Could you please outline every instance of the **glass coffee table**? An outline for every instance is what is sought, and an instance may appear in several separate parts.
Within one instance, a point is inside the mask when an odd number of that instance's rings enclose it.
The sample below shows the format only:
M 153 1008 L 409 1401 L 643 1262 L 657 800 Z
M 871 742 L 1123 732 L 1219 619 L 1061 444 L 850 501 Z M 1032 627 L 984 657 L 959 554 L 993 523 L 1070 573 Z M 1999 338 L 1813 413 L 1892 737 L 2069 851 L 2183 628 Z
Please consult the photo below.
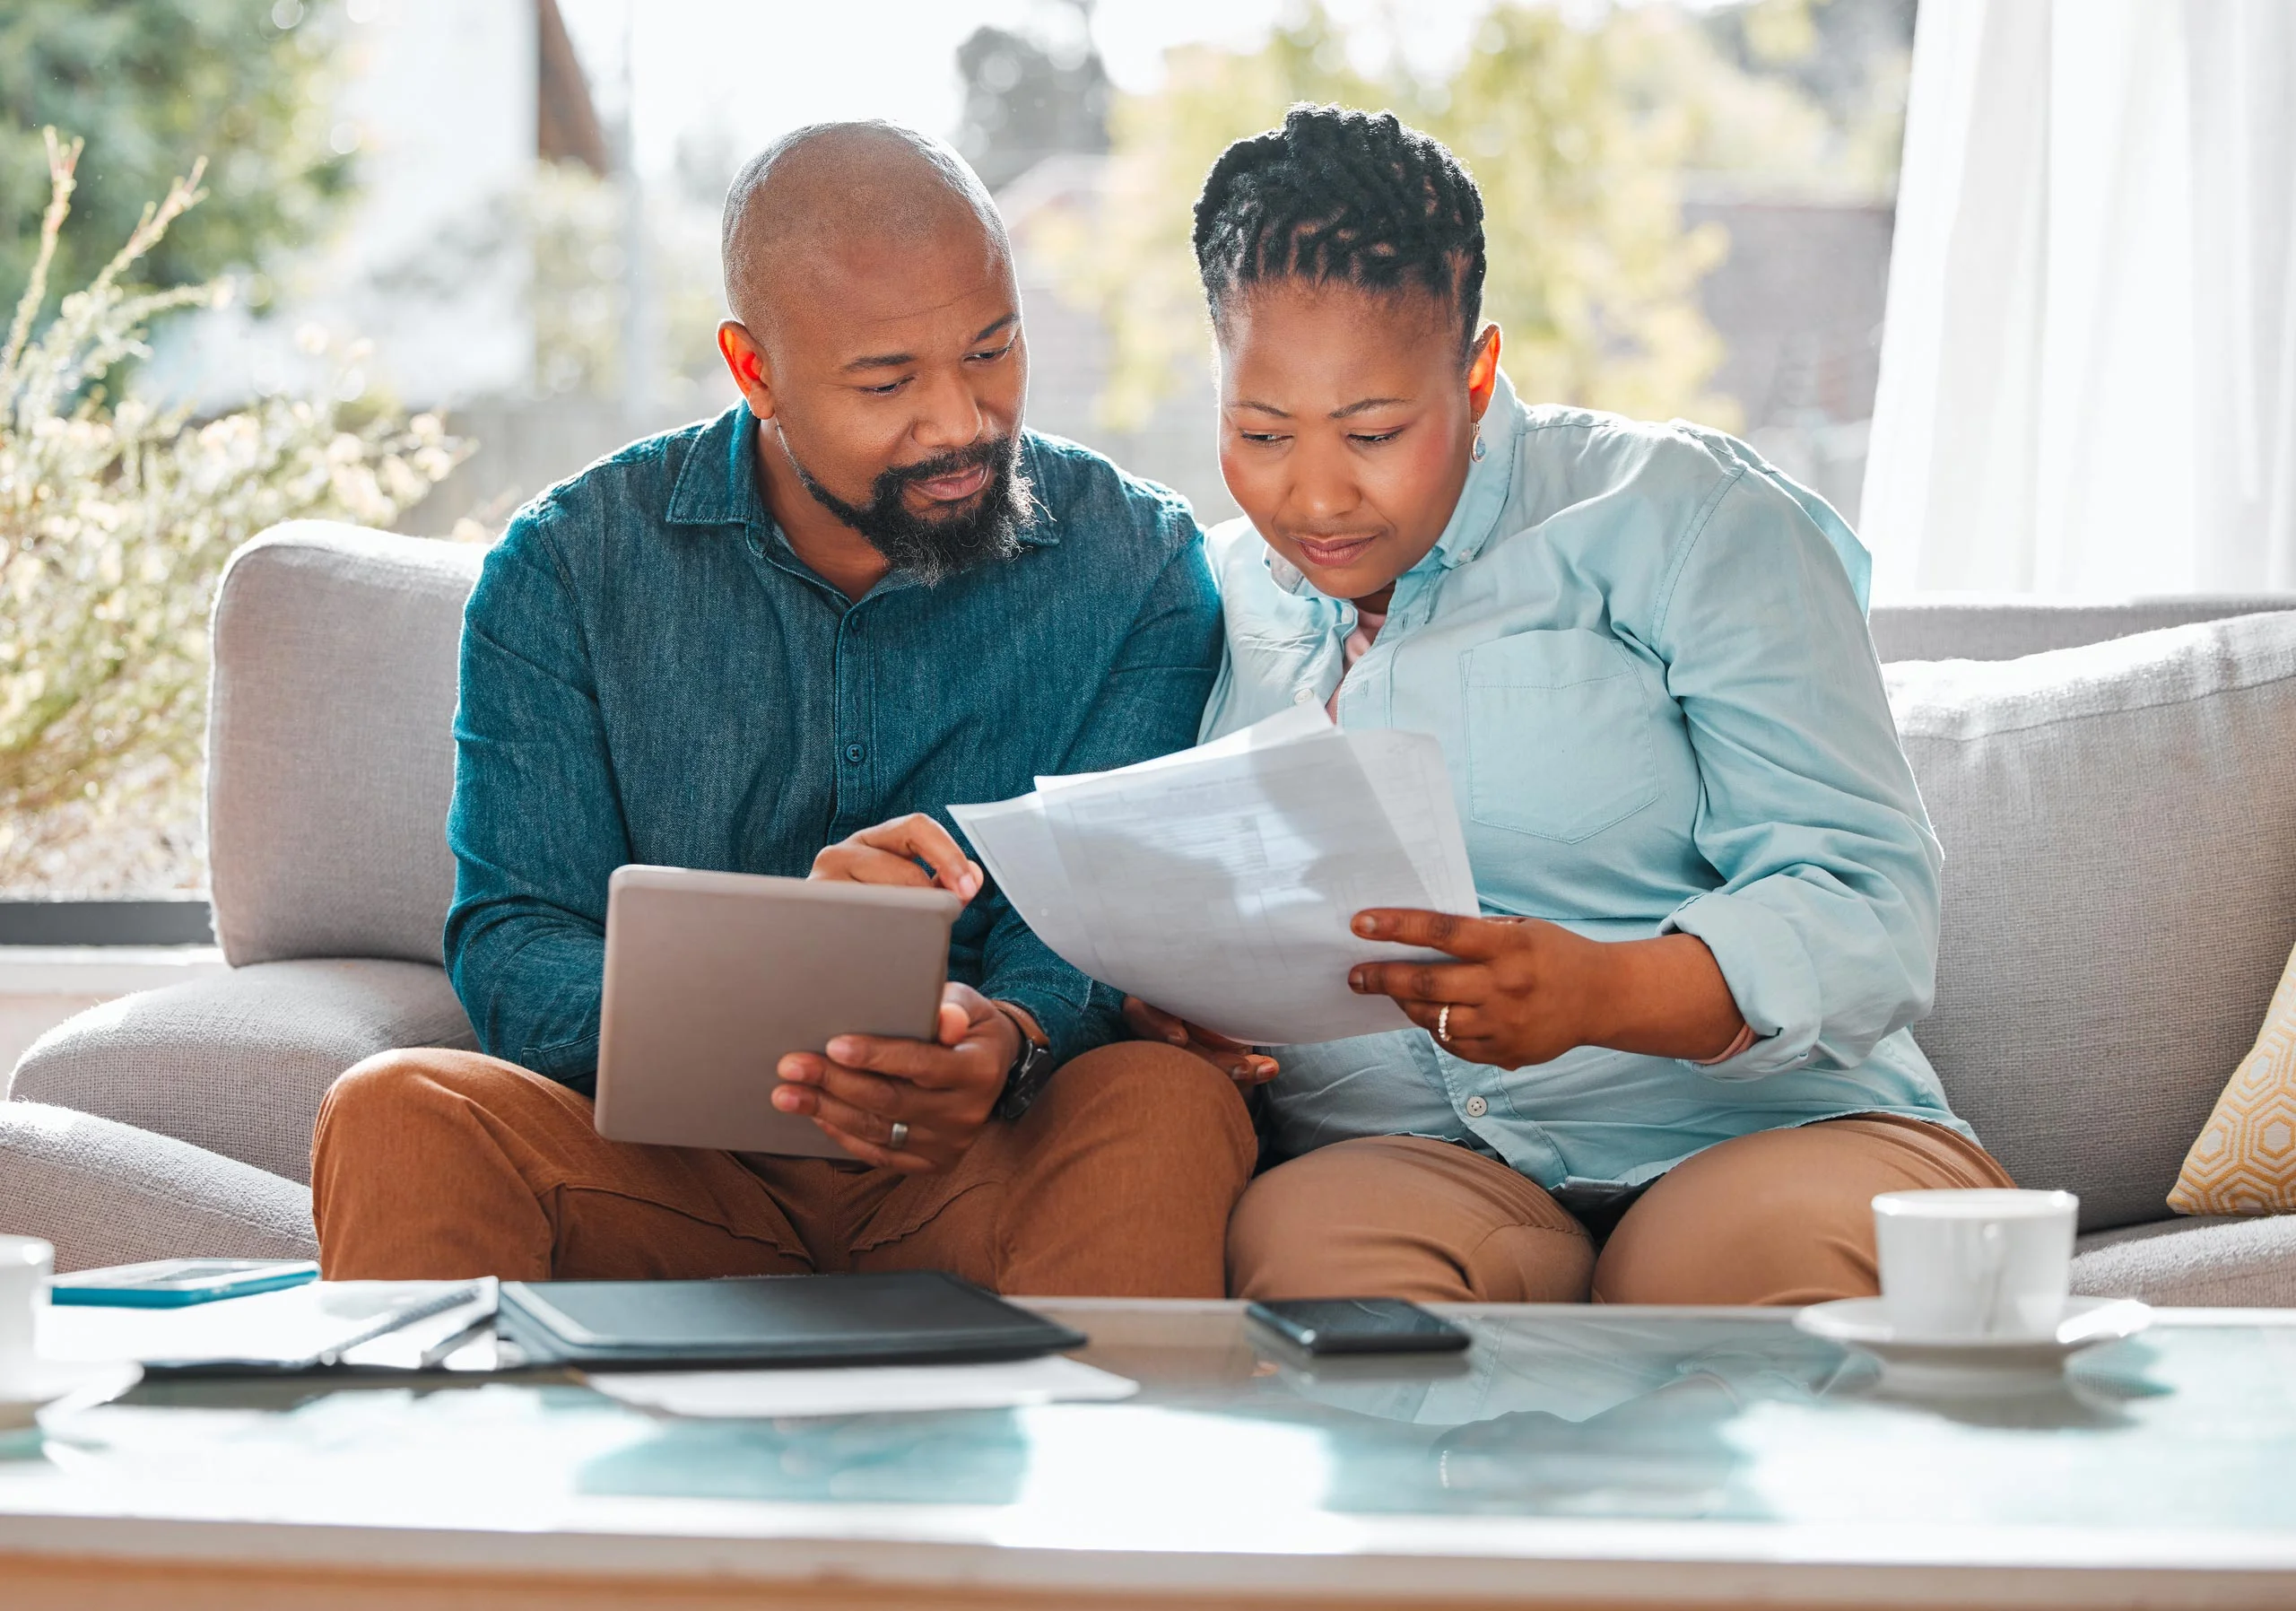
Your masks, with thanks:
M 2296 1311 L 2164 1311 L 2151 1331 L 2081 1356 L 2058 1389 L 2015 1397 L 1899 1399 L 1882 1391 L 1872 1362 L 1793 1330 L 1787 1312 L 1538 1307 L 1451 1309 L 1476 1339 L 1464 1357 L 1315 1366 L 1248 1326 L 1236 1304 L 1045 1302 L 1037 1305 L 1091 1336 L 1083 1359 L 1143 1384 L 1127 1402 L 774 1422 L 665 1421 L 620 1406 L 566 1378 L 367 1385 L 159 1382 L 70 1418 L 0 1462 L 0 1598 L 9 1606 L 806 1606 L 1794 1604 L 1909 1606 L 2296 1605 Z

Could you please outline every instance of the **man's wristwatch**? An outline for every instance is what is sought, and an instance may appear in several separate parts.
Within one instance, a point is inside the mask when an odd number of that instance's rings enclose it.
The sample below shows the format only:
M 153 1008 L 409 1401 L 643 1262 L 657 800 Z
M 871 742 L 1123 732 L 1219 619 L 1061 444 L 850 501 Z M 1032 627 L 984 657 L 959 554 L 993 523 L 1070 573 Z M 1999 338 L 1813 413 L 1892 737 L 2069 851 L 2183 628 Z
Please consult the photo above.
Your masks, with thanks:
M 995 1004 L 1013 1020 L 1020 1036 L 1021 1047 L 1009 1070 L 1004 1088 L 992 1109 L 993 1117 L 1014 1121 L 1023 1115 L 1048 1082 L 1056 1066 L 1050 1045 L 1039 1045 L 1017 1015 L 1001 1003 Z

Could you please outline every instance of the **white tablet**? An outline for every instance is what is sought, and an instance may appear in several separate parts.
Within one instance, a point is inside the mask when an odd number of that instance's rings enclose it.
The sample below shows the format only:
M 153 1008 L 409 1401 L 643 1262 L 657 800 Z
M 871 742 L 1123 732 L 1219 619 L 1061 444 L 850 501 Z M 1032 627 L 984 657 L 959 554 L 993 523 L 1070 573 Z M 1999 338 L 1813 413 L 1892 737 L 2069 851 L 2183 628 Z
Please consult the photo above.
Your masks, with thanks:
M 840 1032 L 926 1039 L 934 1032 L 945 971 L 951 925 L 961 904 L 949 893 L 633 865 L 619 867 L 611 879 L 595 1123 L 600 1135 L 620 1141 L 806 1156 L 846 1156 L 808 1118 L 781 1113 L 770 1102 L 778 1058 L 792 1051 L 820 1051 Z

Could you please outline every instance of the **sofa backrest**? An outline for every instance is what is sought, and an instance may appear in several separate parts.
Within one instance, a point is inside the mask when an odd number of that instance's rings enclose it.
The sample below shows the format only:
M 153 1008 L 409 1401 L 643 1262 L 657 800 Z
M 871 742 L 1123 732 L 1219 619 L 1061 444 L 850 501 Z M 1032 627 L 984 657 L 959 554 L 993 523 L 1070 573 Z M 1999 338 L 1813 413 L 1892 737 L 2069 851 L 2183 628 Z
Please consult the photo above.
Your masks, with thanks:
M 1873 608 L 1869 625 L 1882 662 L 1958 659 L 1993 661 L 2115 640 L 2141 632 L 2251 614 L 2296 609 L 2296 594 L 2194 596 L 2115 602 L 2057 602 L 2017 596 L 1955 596 Z
M 2156 1218 L 2184 1152 L 2251 1038 L 2296 932 L 2296 613 L 2254 616 L 2070 649 L 2166 616 L 2210 618 L 2248 600 L 2100 605 L 1964 602 L 1876 609 L 1873 630 L 1887 660 L 1911 648 L 1964 662 L 2053 649 L 2013 665 L 1896 664 L 1888 672 L 1903 737 L 1946 853 L 1944 925 L 1936 1009 L 1916 1031 L 1961 1110 L 2022 1182 L 2079 1190 L 2090 1229 Z M 442 831 L 451 792 L 457 649 L 463 609 L 484 554 L 474 547 L 305 521 L 273 529 L 234 555 L 219 590 L 210 735 L 209 828 L 217 936 L 233 964 L 319 955 L 437 960 L 454 876 Z
M 459 634 L 464 606 L 484 555 L 481 548 L 321 522 L 293 522 L 265 532 L 231 556 L 217 590 L 208 740 L 207 819 L 215 935 L 232 965 L 307 957 L 396 958 L 438 962 L 454 873 L 442 831 L 451 794 Z
M 2282 612 L 2171 629 L 2004 662 L 1899 662 L 1884 669 L 1900 733 L 1946 858 L 1935 1011 L 1914 1030 L 1956 1106 L 2022 1184 L 2079 1191 L 2087 1230 L 2159 1219 L 2183 1157 L 2257 1031 L 2296 936 L 2296 614 Z

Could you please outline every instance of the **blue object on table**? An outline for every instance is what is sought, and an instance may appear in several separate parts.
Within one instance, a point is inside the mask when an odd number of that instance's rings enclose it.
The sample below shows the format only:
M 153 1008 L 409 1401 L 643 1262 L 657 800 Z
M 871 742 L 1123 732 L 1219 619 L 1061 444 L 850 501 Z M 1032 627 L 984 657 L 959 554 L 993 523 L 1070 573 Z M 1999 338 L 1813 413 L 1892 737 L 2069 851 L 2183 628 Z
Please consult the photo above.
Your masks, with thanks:
M 52 1303 L 148 1308 L 183 1307 L 299 1285 L 317 1278 L 318 1265 L 308 1260 L 177 1258 L 82 1271 L 53 1279 L 48 1293 Z

